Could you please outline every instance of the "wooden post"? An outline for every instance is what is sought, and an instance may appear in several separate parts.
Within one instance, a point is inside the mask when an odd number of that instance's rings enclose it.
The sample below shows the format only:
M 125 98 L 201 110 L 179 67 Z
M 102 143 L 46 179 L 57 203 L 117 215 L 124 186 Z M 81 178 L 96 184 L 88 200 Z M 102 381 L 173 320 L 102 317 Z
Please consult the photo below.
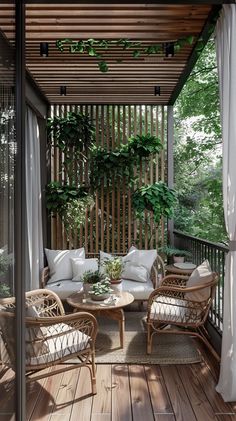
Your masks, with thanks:
M 168 105 L 167 110 L 167 176 L 168 186 L 169 188 L 173 188 L 174 184 L 174 166 L 173 155 L 174 133 L 174 125 L 173 106 Z M 173 219 L 169 219 L 168 222 L 167 226 L 168 234 L 168 240 L 171 246 L 175 245 L 174 244 L 174 236 L 173 231 L 174 227 L 174 223 Z

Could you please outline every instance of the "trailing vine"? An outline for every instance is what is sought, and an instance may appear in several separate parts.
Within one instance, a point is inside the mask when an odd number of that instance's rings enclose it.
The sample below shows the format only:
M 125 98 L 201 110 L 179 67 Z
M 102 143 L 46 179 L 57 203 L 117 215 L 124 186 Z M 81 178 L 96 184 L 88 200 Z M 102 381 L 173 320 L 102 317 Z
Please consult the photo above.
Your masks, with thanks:
M 94 57 L 98 59 L 98 64 L 99 70 L 103 73 L 109 72 L 109 68 L 107 62 L 104 58 L 101 50 L 107 50 L 111 47 L 117 46 L 122 48 L 124 50 L 130 50 L 131 55 L 134 59 L 142 56 L 146 56 L 154 54 L 163 54 L 163 43 L 152 44 L 144 46 L 141 42 L 136 41 L 132 41 L 128 39 L 110 40 L 103 39 L 97 40 L 92 38 L 85 40 L 78 40 L 78 41 L 68 38 L 56 40 L 56 46 L 60 52 L 65 52 L 65 47 L 67 44 L 69 52 L 73 54 L 75 53 L 86 54 L 91 57 Z M 195 37 L 191 35 L 186 37 L 179 39 L 173 42 L 175 51 L 177 52 L 182 48 L 187 45 L 191 45 L 194 41 Z M 122 62 L 121 59 L 117 59 L 118 64 Z
M 148 134 L 146 135 L 138 135 L 130 138 L 126 144 L 123 144 L 119 147 L 113 150 L 109 151 L 107 149 L 100 147 L 94 147 L 92 152 L 91 171 L 90 184 L 95 188 L 99 187 L 102 183 L 110 184 L 112 180 L 116 180 L 118 178 L 126 177 L 126 181 L 130 184 L 135 183 L 134 171 L 134 167 L 138 167 L 142 161 L 142 159 L 146 159 L 153 154 L 158 154 L 163 147 L 160 138 Z

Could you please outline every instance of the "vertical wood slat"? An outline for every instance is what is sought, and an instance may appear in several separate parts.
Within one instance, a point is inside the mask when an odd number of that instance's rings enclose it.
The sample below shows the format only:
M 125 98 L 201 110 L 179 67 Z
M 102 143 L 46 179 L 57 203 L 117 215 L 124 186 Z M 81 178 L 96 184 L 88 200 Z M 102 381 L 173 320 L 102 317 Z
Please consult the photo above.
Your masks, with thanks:
M 110 188 L 109 183 L 107 180 L 106 200 L 106 251 L 109 252 L 110 252 L 110 205 Z M 106 116 L 106 147 L 109 152 L 110 149 L 110 122 L 109 105 L 107 105 Z
M 133 219 L 134 217 L 133 226 L 133 233 L 134 243 L 136 246 L 137 242 L 137 221 L 135 217 L 135 213 L 133 211 Z M 134 113 L 133 117 L 134 123 L 134 136 L 138 135 L 137 134 L 137 105 L 134 105 Z M 137 171 L 135 167 L 134 169 L 134 177 L 138 176 L 137 175 Z
M 139 135 L 143 134 L 142 133 L 143 128 L 142 119 L 142 107 L 140 104 L 139 111 Z M 139 227 L 139 248 L 143 249 L 143 241 L 142 234 L 143 236 L 142 229 L 142 223 L 140 220 Z M 142 184 L 142 164 L 140 165 L 139 178 L 139 188 Z
M 116 185 L 114 179 L 114 177 L 112 177 L 112 197 L 111 204 L 112 210 L 111 208 L 112 218 L 111 224 L 112 226 L 111 239 L 112 243 L 111 246 L 111 250 L 114 254 L 115 250 L 115 218 L 116 198 Z M 112 149 L 116 148 L 115 147 L 115 108 L 113 105 L 112 110 L 111 120 L 112 140 Z
M 126 184 L 125 180 L 118 181 L 113 179 L 110 186 L 102 187 L 96 192 L 94 209 L 87 211 L 85 226 L 81 226 L 78 232 L 80 238 L 76 241 L 76 232 L 72 242 L 72 235 L 69 236 L 69 248 L 85 245 L 88 252 L 97 252 L 101 249 L 114 252 L 126 252 L 128 247 L 133 243 L 138 244 L 140 248 L 148 248 L 158 246 L 159 237 L 158 230 L 151 219 L 150 225 L 145 225 L 135 220 L 131 200 L 132 190 Z M 98 105 L 84 106 L 71 105 L 66 108 L 65 112 L 72 110 L 82 112 L 88 115 L 94 123 L 96 135 L 96 144 L 109 149 L 114 148 L 127 141 L 128 137 L 138 134 L 150 133 L 161 137 L 165 143 L 164 122 L 164 107 L 135 105 L 136 106 L 102 106 Z M 156 163 L 151 160 L 140 168 L 138 186 L 147 183 L 152 183 L 164 178 L 164 151 L 160 157 L 156 157 Z M 52 220 L 52 244 L 53 248 L 68 247 L 59 218 Z M 61 175 L 63 158 L 56 147 L 52 149 L 52 179 L 64 181 L 65 176 Z M 79 182 L 88 181 L 89 163 L 81 164 Z M 51 110 L 51 114 L 63 113 L 63 106 L 54 106 Z M 159 226 L 161 243 L 164 239 L 164 223 L 162 222 Z M 154 239 L 151 235 L 154 229 L 155 234 Z M 135 168 L 133 174 L 137 174 Z
M 99 249 L 99 217 L 98 213 L 99 205 L 99 191 L 96 192 L 95 203 L 95 234 L 96 232 L 95 241 L 96 242 L 95 249 L 96 253 L 98 253 Z M 95 134 L 96 140 L 96 144 L 98 147 L 99 143 L 99 107 L 97 104 L 95 109 L 96 115 L 95 113 L 96 125 L 96 130 Z
M 126 180 L 124 177 L 123 186 L 122 206 L 122 252 L 125 253 L 126 251 L 126 227 L 125 223 L 126 219 Z M 123 106 L 123 110 L 122 127 L 122 143 L 126 143 L 126 106 Z
M 101 250 L 104 250 L 104 187 L 102 184 L 101 189 L 101 212 L 100 221 L 101 221 L 100 225 L 101 233 L 100 232 L 101 238 L 101 247 L 100 245 Z M 104 107 L 102 107 L 101 110 L 101 146 L 104 147 Z
M 132 219 L 131 200 L 131 188 L 128 188 L 128 248 L 130 248 L 132 244 Z M 128 130 L 127 137 L 129 138 L 131 135 L 131 127 L 132 123 L 131 114 L 131 107 L 129 104 L 128 109 Z

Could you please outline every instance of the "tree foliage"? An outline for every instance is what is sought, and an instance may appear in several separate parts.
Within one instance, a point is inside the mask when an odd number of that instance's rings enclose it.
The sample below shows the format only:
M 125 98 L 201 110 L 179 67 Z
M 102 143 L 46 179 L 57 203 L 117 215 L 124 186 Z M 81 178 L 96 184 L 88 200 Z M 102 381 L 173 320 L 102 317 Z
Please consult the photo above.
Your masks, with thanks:
M 210 40 L 201 55 L 178 99 L 175 110 L 175 131 L 176 135 L 175 144 L 175 187 L 178 193 L 179 204 L 176 210 L 175 219 L 175 227 L 189 234 L 216 242 L 227 241 L 224 223 L 222 192 L 222 145 L 220 119 L 219 104 L 218 79 L 214 41 Z

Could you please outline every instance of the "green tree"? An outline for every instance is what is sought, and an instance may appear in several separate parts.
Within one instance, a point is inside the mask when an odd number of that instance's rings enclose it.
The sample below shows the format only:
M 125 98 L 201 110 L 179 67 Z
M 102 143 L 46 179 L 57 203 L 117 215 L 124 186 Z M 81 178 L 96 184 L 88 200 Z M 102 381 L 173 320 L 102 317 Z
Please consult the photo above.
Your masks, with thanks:
M 216 242 L 227 241 L 224 223 L 222 193 L 222 145 L 220 119 L 218 81 L 214 40 L 210 40 L 203 51 L 196 64 L 176 103 L 175 112 L 175 151 L 175 188 L 178 193 L 179 203 L 175 215 L 175 227 L 189 234 Z

